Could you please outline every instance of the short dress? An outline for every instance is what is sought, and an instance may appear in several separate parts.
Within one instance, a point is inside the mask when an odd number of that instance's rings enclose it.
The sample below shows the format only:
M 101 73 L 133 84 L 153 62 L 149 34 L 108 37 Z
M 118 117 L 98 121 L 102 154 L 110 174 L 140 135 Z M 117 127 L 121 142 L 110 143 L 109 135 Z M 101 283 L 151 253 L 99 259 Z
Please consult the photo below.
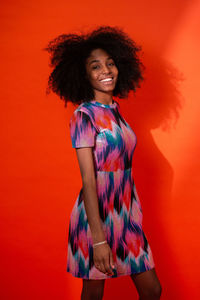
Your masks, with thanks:
M 95 268 L 93 258 L 92 236 L 84 205 L 82 188 L 81 188 L 71 213 L 70 219 L 68 241 L 67 272 L 71 273 L 73 276 L 85 279 L 104 279 L 142 272 L 152 269 L 155 265 L 151 249 L 142 228 L 142 220 L 143 218 L 141 204 L 136 189 L 132 174 L 132 160 L 133 154 L 136 144 L 136 135 L 120 113 L 119 103 L 113 99 L 112 104 L 108 105 L 103 104 L 94 100 L 80 104 L 73 114 L 70 120 L 70 132 L 73 148 L 88 147 L 92 147 L 94 162 L 96 181 L 96 186 L 100 216 L 104 233 L 107 241 L 112 251 L 115 266 L 114 275 L 110 276 L 106 275 Z

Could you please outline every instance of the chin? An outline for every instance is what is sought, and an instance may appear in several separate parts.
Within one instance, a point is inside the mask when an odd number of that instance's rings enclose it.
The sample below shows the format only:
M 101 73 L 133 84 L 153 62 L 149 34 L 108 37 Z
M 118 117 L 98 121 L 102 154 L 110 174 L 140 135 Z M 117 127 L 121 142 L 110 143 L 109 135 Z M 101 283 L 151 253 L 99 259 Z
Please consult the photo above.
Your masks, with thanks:
M 110 86 L 112 87 L 107 87 L 103 89 L 102 90 L 102 91 L 109 92 L 113 92 L 115 88 L 115 86 Z

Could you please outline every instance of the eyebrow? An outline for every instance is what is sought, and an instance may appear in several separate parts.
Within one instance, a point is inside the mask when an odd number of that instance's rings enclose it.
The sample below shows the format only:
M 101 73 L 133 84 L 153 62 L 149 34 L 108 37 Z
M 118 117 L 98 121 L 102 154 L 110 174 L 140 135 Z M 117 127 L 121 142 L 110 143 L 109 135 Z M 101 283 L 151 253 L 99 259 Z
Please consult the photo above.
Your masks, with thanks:
M 99 60 L 95 59 L 89 62 L 89 65 L 96 62 L 99 62 Z M 112 57 L 108 57 L 107 60 L 112 59 L 114 59 Z
M 89 65 L 96 62 L 99 62 L 99 60 L 93 60 L 89 62 Z

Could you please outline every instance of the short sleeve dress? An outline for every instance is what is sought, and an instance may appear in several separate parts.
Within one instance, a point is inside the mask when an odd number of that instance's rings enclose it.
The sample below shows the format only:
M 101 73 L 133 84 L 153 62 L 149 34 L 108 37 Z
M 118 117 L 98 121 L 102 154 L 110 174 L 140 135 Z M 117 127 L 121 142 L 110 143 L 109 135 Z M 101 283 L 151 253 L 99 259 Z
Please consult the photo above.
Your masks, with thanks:
M 151 249 L 142 228 L 142 211 L 141 204 L 136 189 L 132 174 L 132 159 L 136 143 L 136 135 L 120 113 L 118 101 L 113 100 L 112 105 L 106 105 L 93 100 L 93 101 L 82 103 L 74 112 L 70 120 L 70 131 L 73 148 L 88 147 L 93 147 L 93 152 L 96 181 L 96 186 L 100 215 L 101 220 L 106 239 L 112 251 L 115 265 L 114 276 L 108 276 L 96 269 L 93 260 L 93 252 L 91 232 L 84 205 L 82 187 L 78 195 L 70 216 L 68 243 L 67 269 L 73 276 L 85 279 L 104 279 L 142 272 L 152 269 L 155 265 Z

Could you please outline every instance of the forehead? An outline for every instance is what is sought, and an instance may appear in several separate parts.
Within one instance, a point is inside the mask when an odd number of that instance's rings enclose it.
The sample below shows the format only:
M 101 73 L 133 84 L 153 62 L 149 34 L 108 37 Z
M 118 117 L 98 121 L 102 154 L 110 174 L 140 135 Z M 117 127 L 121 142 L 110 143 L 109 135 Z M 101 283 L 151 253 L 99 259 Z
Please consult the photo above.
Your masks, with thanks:
M 90 61 L 96 59 L 96 60 L 101 59 L 107 59 L 112 57 L 104 50 L 99 48 L 97 49 L 92 50 L 88 58 L 87 57 L 87 61 Z

